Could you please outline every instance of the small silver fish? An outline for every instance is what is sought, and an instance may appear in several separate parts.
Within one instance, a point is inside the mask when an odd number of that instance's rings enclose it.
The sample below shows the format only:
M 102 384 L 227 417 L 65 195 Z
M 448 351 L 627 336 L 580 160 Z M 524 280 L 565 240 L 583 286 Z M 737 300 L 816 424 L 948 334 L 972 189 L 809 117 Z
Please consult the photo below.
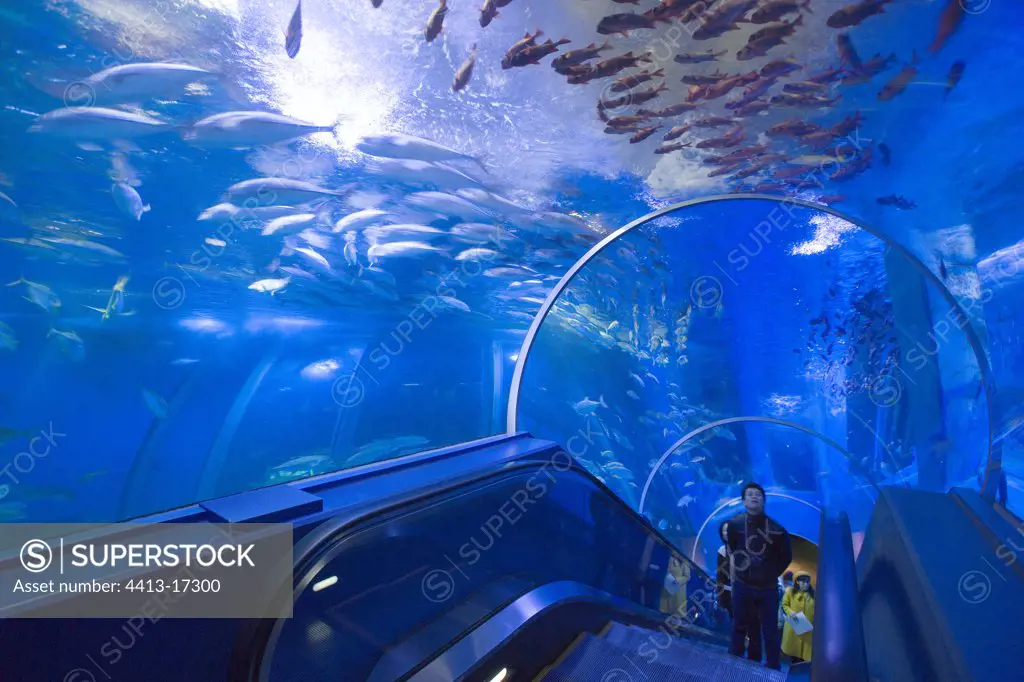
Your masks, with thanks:
M 74 361 L 81 361 L 85 353 L 84 343 L 77 333 L 73 331 L 66 332 L 51 328 L 46 337 L 56 336 L 62 352 Z
M 609 406 L 605 403 L 603 396 L 600 396 L 598 401 L 593 401 L 586 397 L 573 405 L 576 412 L 582 416 L 594 415 L 598 406 L 606 408 Z
M 150 204 L 144 204 L 142 199 L 138 192 L 131 186 L 123 182 L 117 182 L 112 185 L 111 192 L 115 203 L 120 210 L 127 216 L 139 221 L 144 213 L 151 210 Z
M 251 284 L 248 288 L 257 292 L 274 294 L 283 289 L 290 283 L 291 279 L 289 276 L 284 278 L 276 279 L 271 278 L 260 280 Z

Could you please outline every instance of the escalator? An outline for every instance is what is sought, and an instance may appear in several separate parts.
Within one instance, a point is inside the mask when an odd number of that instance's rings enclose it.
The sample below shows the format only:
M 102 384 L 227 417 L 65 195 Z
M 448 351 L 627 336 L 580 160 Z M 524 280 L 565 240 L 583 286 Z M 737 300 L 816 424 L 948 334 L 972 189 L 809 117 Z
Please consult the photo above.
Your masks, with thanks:
M 439 489 L 358 515 L 337 517 L 318 526 L 296 546 L 294 618 L 254 624 L 238 638 L 230 679 L 275 682 L 395 681 L 432 682 L 514 680 L 785 680 L 788 674 L 728 655 L 728 615 L 718 607 L 715 582 L 667 541 L 653 527 L 558 448 L 552 447 L 498 468 L 490 468 Z
M 599 636 L 582 634 L 566 652 L 536 679 L 545 682 L 588 682 L 593 679 L 608 682 L 627 682 L 634 679 L 640 679 L 670 682 L 701 682 L 717 680 L 771 682 L 781 682 L 787 678 L 785 672 L 769 670 L 758 664 L 731 656 L 723 647 L 676 637 L 668 637 L 663 633 L 618 623 L 611 623 Z M 654 642 L 664 639 L 664 649 L 655 648 Z
M 991 576 L 986 594 L 957 578 L 999 554 L 999 543 L 1020 529 L 967 490 L 944 495 L 897 489 L 883 489 L 855 565 L 848 519 L 843 515 L 822 517 L 813 662 L 776 671 L 727 655 L 728 617 L 717 605 L 714 582 L 651 525 L 553 443 L 522 434 L 492 438 L 211 501 L 140 521 L 206 523 L 286 522 L 294 527 L 293 616 L 282 620 L 164 620 L 142 623 L 129 643 L 127 622 L 106 620 L 0 620 L 0 680 L 145 680 L 149 682 L 492 682 L 514 680 L 633 682 L 728 680 L 869 680 L 948 682 L 1012 679 L 1024 668 L 1024 653 L 1010 628 L 981 631 L 977 623 L 1010 623 L 1024 605 L 1024 577 L 1020 561 Z M 957 541 L 955 554 L 937 543 L 929 531 L 937 521 Z M 38 647 L 40 641 L 61 643 L 60 647 Z M 107 659 L 113 641 L 118 657 Z

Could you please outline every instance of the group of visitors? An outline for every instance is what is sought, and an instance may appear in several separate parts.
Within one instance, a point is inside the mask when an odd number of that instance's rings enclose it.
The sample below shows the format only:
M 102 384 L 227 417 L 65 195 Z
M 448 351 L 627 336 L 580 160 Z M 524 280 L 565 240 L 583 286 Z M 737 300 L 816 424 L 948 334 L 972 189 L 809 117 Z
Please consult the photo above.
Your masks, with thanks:
M 812 651 L 811 640 L 814 615 L 814 594 L 810 574 L 799 572 L 795 580 L 792 572 L 786 570 L 793 560 L 789 533 L 779 523 L 765 514 L 765 491 L 758 483 L 748 483 L 742 490 L 743 513 L 722 524 L 719 532 L 724 545 L 719 551 L 717 576 L 719 605 L 730 613 L 732 624 L 730 653 L 759 663 L 764 659 L 767 668 L 781 669 L 781 653 L 787 654 L 793 663 L 811 660 Z

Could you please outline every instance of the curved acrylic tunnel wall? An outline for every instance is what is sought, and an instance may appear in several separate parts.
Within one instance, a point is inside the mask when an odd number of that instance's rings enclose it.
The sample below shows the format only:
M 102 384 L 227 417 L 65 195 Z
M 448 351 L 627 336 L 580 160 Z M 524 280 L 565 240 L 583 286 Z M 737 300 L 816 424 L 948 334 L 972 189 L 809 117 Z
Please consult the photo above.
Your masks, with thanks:
M 879 463 L 859 458 L 828 437 L 795 422 L 766 416 L 744 416 L 717 420 L 693 430 L 671 445 L 658 459 L 640 487 L 640 510 L 672 540 L 706 569 L 715 567 L 715 554 L 721 545 L 718 535 L 720 524 L 742 511 L 741 499 L 733 493 L 742 482 L 731 467 L 719 463 L 742 459 L 742 449 L 749 443 L 762 443 L 773 456 L 771 461 L 775 484 L 766 486 L 768 513 L 783 520 L 790 533 L 818 542 L 821 506 L 841 508 L 849 512 L 854 526 L 866 527 L 878 490 L 878 481 L 884 476 Z M 691 506 L 703 508 L 699 499 L 714 506 L 697 525 L 689 512 Z M 818 480 L 829 480 L 828 487 L 819 487 Z
M 66 366 L 51 347 L 26 350 L 20 370 L 6 374 L 10 385 L 20 388 L 18 400 L 5 402 L 6 420 L 53 431 L 56 446 L 25 466 L 20 457 L 0 492 L 4 510 L 47 521 L 111 521 L 153 513 L 207 499 L 500 433 L 514 356 L 521 344 L 522 332 L 491 329 L 446 310 L 422 318 L 403 341 L 401 331 L 420 300 L 404 301 L 347 324 L 331 320 L 330 311 L 256 310 L 230 298 L 226 288 L 204 281 L 202 292 L 220 301 L 206 309 L 198 300 L 178 325 L 162 326 L 159 345 L 121 343 L 109 354 L 99 342 L 89 348 L 89 362 Z M 16 437 L 5 443 L 11 455 L 27 448 Z
M 799 489 L 804 478 L 812 485 L 805 496 L 816 503 L 852 508 L 861 472 L 869 472 L 882 484 L 893 481 L 938 491 L 957 484 L 978 488 L 978 473 L 988 459 L 991 441 L 986 360 L 962 310 L 933 276 L 902 250 L 829 211 L 804 203 L 752 196 L 691 201 L 638 221 L 605 240 L 571 270 L 548 299 L 552 307 L 526 338 L 510 400 L 508 426 L 559 441 L 636 508 L 644 482 L 663 453 L 683 435 L 713 420 L 737 416 L 768 416 L 791 421 L 821 434 L 858 459 L 855 469 L 836 467 L 833 476 L 815 476 L 814 459 L 789 448 L 767 428 L 721 427 L 700 455 L 678 462 L 692 480 L 710 480 L 716 484 L 700 496 L 672 489 L 673 498 L 648 502 L 680 508 L 690 527 L 699 527 L 725 497 L 735 497 L 744 481 L 755 480 L 775 490 Z M 655 488 L 652 495 L 669 495 L 668 489 Z M 696 499 L 678 506 L 687 494 Z
M 131 465 L 115 517 L 126 518 L 228 494 L 358 466 L 499 433 L 511 362 L 522 335 L 468 325 L 459 315 L 418 315 L 425 324 L 408 329 L 409 313 L 417 306 L 401 304 L 389 315 L 380 310 L 370 325 L 364 317 L 358 330 L 328 324 L 270 343 L 275 334 L 260 335 L 265 342 L 234 340 L 231 359 L 214 372 L 198 370 L 182 378 L 178 388 L 168 395 L 171 417 L 190 428 L 169 428 L 169 422 L 155 420 Z M 204 451 L 203 458 L 181 458 L 171 467 L 175 452 Z

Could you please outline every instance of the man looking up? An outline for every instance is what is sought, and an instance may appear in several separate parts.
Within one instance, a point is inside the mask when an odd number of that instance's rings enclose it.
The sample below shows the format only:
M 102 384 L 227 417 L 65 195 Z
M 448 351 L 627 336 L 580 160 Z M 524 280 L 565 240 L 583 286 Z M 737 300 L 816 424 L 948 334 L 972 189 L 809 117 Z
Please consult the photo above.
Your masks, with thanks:
M 745 634 L 753 639 L 763 636 L 767 668 L 780 669 L 780 634 L 776 624 L 779 606 L 778 579 L 792 561 L 791 539 L 785 528 L 765 514 L 765 492 L 760 484 L 752 482 L 743 487 L 742 500 L 745 512 L 728 521 L 727 542 L 732 558 L 732 592 L 733 624 L 730 651 L 733 655 L 742 656 Z M 755 621 L 759 625 L 760 633 L 754 625 Z

